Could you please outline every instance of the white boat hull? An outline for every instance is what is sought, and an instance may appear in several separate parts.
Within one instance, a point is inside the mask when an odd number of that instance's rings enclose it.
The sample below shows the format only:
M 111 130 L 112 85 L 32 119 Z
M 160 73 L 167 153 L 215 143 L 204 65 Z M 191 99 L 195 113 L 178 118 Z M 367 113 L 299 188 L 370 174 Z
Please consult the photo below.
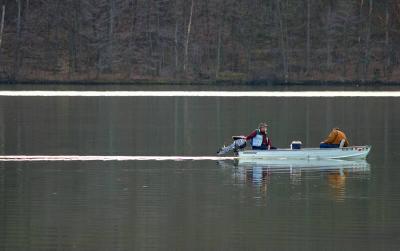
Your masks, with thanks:
M 334 148 L 314 148 L 292 149 L 262 150 L 252 150 L 240 151 L 238 154 L 239 159 L 365 159 L 370 151 L 372 146 L 350 146 L 352 147 Z

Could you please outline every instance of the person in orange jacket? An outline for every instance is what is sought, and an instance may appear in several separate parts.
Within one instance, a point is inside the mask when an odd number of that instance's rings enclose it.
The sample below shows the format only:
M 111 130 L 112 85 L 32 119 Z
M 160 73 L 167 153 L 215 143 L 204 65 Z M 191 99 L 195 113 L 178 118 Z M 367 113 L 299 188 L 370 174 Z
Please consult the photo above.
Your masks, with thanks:
M 328 135 L 327 139 L 320 143 L 320 148 L 336 148 L 340 147 L 340 144 L 343 139 L 344 141 L 343 147 L 347 147 L 349 144 L 349 142 L 344 132 L 343 132 L 338 128 L 333 128 L 329 135 Z

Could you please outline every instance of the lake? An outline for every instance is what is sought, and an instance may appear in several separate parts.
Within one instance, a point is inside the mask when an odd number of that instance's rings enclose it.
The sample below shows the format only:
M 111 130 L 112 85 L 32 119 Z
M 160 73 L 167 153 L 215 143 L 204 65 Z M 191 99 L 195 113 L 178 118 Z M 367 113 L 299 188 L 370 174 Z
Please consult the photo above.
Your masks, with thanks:
M 18 161 L 0 160 L 0 250 L 398 250 L 400 246 L 400 144 L 400 97 L 277 97 L 171 96 L 29 96 L 7 95 L 0 97 L 0 153 L 4 156 L 21 156 Z M 216 152 L 221 145 L 230 143 L 232 135 L 248 134 L 264 121 L 269 123 L 268 131 L 274 147 L 287 148 L 292 140 L 301 140 L 306 147 L 315 147 L 324 139 L 333 127 L 340 127 L 345 131 L 352 145 L 372 144 L 372 151 L 365 162 L 313 162 L 243 165 L 231 158 L 215 158 Z M 57 156 L 52 159 L 29 160 L 29 156 Z M 107 156 L 130 156 L 130 160 L 117 159 L 107 160 Z M 165 159 L 150 156 L 168 156 Z

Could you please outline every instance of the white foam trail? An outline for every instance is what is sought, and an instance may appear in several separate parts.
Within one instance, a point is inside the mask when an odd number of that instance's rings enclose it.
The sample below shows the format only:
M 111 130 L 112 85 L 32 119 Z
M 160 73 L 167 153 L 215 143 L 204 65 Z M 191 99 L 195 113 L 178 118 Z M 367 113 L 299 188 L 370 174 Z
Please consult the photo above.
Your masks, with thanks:
M 282 92 L 278 91 L 0 91 L 0 96 L 5 96 L 48 97 L 400 97 L 400 91 L 321 91 L 300 91 L 296 92 L 292 91 L 286 91 Z
M 152 160 L 159 161 L 186 161 L 209 160 L 232 160 L 237 157 L 229 157 L 207 156 L 92 156 L 70 155 L 4 155 L 0 157 L 0 162 L 15 162 L 20 161 L 24 162 L 43 161 L 148 161 Z

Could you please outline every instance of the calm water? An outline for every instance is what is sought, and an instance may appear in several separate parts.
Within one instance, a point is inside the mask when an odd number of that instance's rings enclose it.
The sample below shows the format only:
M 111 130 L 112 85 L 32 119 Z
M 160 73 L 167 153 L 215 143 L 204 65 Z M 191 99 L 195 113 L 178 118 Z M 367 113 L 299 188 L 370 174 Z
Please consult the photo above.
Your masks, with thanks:
M 371 144 L 373 148 L 367 162 L 313 162 L 242 165 L 233 160 L 190 160 L 77 161 L 0 162 L 0 250 L 400 250 L 400 131 L 400 98 L 350 98 L 186 97 L 0 97 L 0 154 L 5 155 L 40 155 L 213 156 L 221 144 L 230 142 L 230 135 L 247 134 L 261 121 L 268 121 L 273 145 L 287 148 L 292 140 L 301 140 L 305 146 L 317 146 L 334 125 L 341 127 L 348 135 L 352 144 Z

